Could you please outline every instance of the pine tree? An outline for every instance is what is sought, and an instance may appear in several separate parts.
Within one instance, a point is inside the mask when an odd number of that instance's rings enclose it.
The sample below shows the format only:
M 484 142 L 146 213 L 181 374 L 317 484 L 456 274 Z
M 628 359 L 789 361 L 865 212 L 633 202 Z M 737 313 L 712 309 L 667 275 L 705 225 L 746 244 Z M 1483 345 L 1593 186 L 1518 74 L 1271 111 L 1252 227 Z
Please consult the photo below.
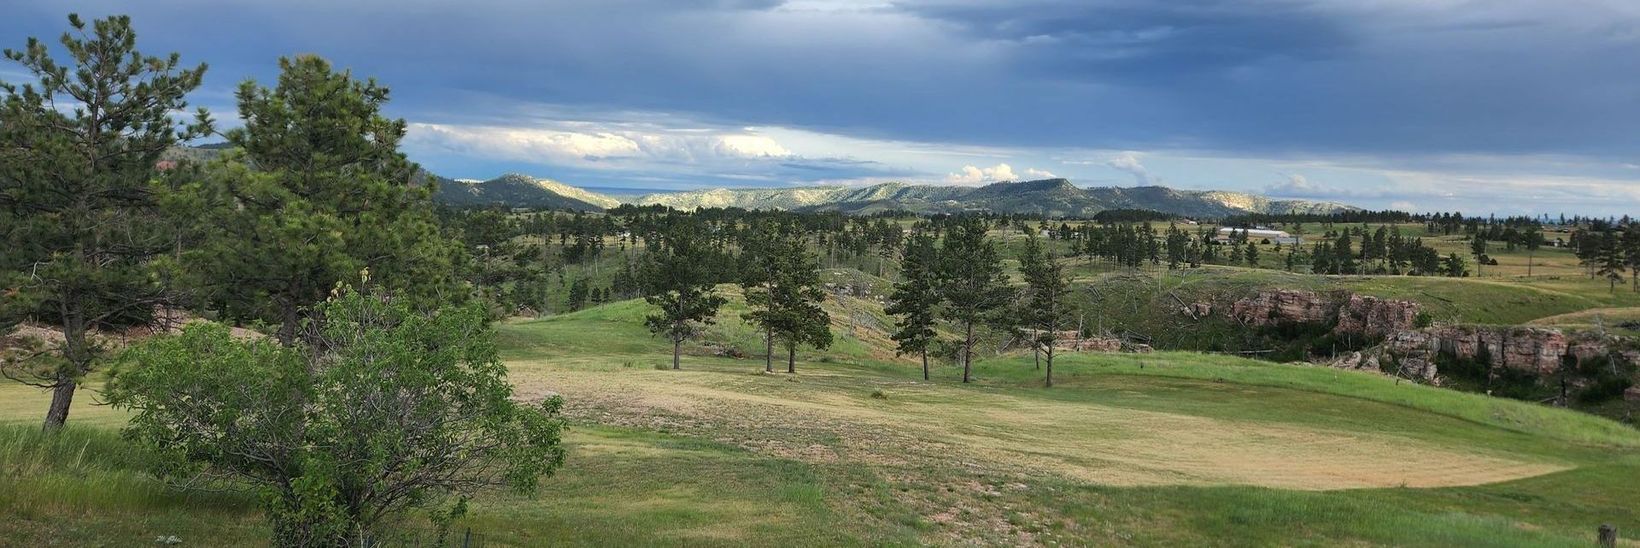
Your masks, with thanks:
M 1073 315 L 1069 304 L 1070 288 L 1062 268 L 1051 251 L 1045 251 L 1035 237 L 1027 238 L 1025 247 L 1019 258 L 1021 271 L 1027 284 L 1028 295 L 1023 316 L 1033 332 L 1033 346 L 1041 352 L 1046 361 L 1045 386 L 1052 387 L 1054 361 L 1058 334 Z
M 1615 230 L 1607 229 L 1599 237 L 1599 243 L 1597 259 L 1598 263 L 1597 274 L 1606 278 L 1609 283 L 1609 290 L 1615 294 L 1615 285 L 1623 281 L 1625 269 L 1626 255 Z
M 1477 234 L 1471 238 L 1470 252 L 1474 256 L 1477 262 L 1476 275 L 1480 276 L 1482 270 L 1481 266 L 1486 262 L 1487 245 L 1486 241 L 1481 235 Z
M 958 219 L 948 234 L 940 253 L 939 288 L 944 304 L 940 311 L 945 319 L 959 326 L 962 334 L 960 357 L 963 367 L 963 383 L 970 383 L 972 360 L 977 339 L 976 326 L 997 321 L 996 313 L 1005 307 L 1014 296 L 996 249 L 987 239 L 984 220 L 973 216 L 965 216 Z
M 1348 231 L 1344 230 L 1336 240 L 1332 248 L 1334 267 L 1337 274 L 1357 274 L 1357 265 L 1352 248 L 1353 244 Z
M 896 354 L 918 354 L 921 359 L 924 379 L 929 380 L 928 349 L 937 336 L 934 330 L 936 310 L 940 303 L 937 275 L 940 265 L 933 237 L 926 232 L 920 231 L 913 234 L 906 243 L 905 255 L 901 265 L 901 280 L 895 284 L 885 312 L 899 317 L 896 331 L 890 336 L 897 343 Z
M 743 266 L 740 283 L 749 311 L 743 315 L 743 319 L 763 332 L 765 340 L 765 372 L 771 372 L 777 319 L 774 309 L 773 286 L 779 277 L 780 259 L 774 245 L 778 235 L 776 229 L 766 221 L 756 221 L 748 229 L 748 236 L 745 240 L 740 262 Z
M 645 324 L 652 333 L 665 336 L 673 345 L 672 369 L 680 369 L 681 344 L 695 335 L 698 326 L 712 324 L 719 308 L 725 303 L 725 299 L 715 293 L 715 284 L 711 278 L 703 240 L 702 228 L 694 223 L 684 222 L 672 227 L 663 235 L 660 248 L 651 252 L 647 257 L 642 276 L 645 286 L 645 301 L 660 310 L 646 317 Z
M 1468 275 L 1467 267 L 1463 259 L 1455 253 L 1450 253 L 1447 257 L 1442 268 L 1448 277 L 1464 277 Z
M 1640 223 L 1630 222 L 1624 225 L 1619 241 L 1620 246 L 1625 259 L 1625 263 L 1631 273 L 1630 278 L 1632 283 L 1631 290 L 1640 293 L 1640 277 L 1633 274 L 1640 274 Z
M 1593 235 L 1586 228 L 1572 232 L 1572 246 L 1580 265 L 1584 266 L 1587 274 L 1590 278 L 1594 278 L 1599 252 L 1599 239 Z
M 778 275 L 771 291 L 771 310 L 775 313 L 774 334 L 788 352 L 788 373 L 795 373 L 795 353 L 798 346 L 808 345 L 818 349 L 828 348 L 834 338 L 830 328 L 830 316 L 820 305 L 826 294 L 820 283 L 818 259 L 808 251 L 801 238 L 788 236 L 781 241 L 777 249 Z
M 1259 264 L 1259 258 L 1260 252 L 1256 244 L 1248 241 L 1244 255 L 1249 267 L 1258 268 Z
M 237 91 L 238 108 L 245 125 L 228 133 L 228 141 L 237 149 L 223 156 L 200 181 L 190 184 L 168 208 L 194 216 L 199 245 L 184 258 L 210 290 L 210 304 L 235 320 L 263 320 L 279 326 L 277 336 L 286 345 L 293 344 L 301 323 L 315 318 L 309 307 L 324 300 L 338 284 L 363 285 L 366 270 L 372 287 L 431 308 L 464 294 L 456 290 L 462 249 L 441 234 L 432 210 L 429 185 L 413 184 L 419 170 L 398 150 L 407 123 L 382 115 L 390 91 L 372 79 L 361 80 L 315 56 L 281 59 L 278 83 L 269 89 L 247 79 Z
M 569 310 L 574 311 L 582 309 L 586 304 L 589 295 L 589 279 L 582 277 L 577 277 L 571 285 L 567 297 L 567 306 Z
M 1533 224 L 1526 227 L 1526 229 L 1520 232 L 1521 244 L 1528 250 L 1528 277 L 1532 276 L 1533 268 L 1535 261 L 1535 253 L 1539 248 L 1543 242 L 1543 238 L 1540 226 Z
M 191 123 L 177 123 L 170 115 L 187 107 L 185 96 L 199 86 L 207 66 L 183 67 L 177 54 L 161 57 L 146 56 L 135 49 L 135 35 L 128 17 L 117 16 L 86 23 L 76 15 L 68 16 L 72 30 L 59 39 L 70 58 L 61 65 L 45 43 L 30 37 L 24 50 L 5 50 L 4 56 L 38 81 L 28 84 L 0 83 L 0 246 L 0 306 L 8 315 L 31 316 L 59 325 L 65 338 L 40 359 L 0 365 L 6 377 L 53 391 L 43 427 L 52 431 L 64 425 L 78 384 L 103 362 L 103 350 L 88 337 L 99 329 L 116 329 L 153 321 L 155 308 L 170 299 L 169 279 L 176 273 L 165 262 L 177 241 L 156 200 L 171 187 L 154 182 L 160 177 L 156 166 L 165 150 L 211 131 L 208 116 L 202 108 Z

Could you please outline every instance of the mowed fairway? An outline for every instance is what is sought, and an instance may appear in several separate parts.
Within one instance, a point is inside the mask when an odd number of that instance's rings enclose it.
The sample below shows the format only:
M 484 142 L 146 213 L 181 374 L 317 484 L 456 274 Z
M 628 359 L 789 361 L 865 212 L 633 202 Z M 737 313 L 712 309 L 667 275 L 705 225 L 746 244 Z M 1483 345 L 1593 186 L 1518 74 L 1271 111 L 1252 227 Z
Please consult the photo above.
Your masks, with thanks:
M 820 462 L 842 461 L 897 465 L 936 462 L 994 470 L 1057 474 L 1105 485 L 1200 485 L 1237 484 L 1312 490 L 1370 487 L 1471 485 L 1538 475 L 1570 468 L 1568 463 L 1551 458 L 1477 449 L 1464 443 L 1445 443 L 1413 437 L 1431 419 L 1375 402 L 1332 397 L 1309 418 L 1296 419 L 1265 407 L 1274 400 L 1314 397 L 1281 389 L 1148 377 L 1114 376 L 1097 390 L 1079 390 L 1075 397 L 1045 397 L 1026 390 L 989 390 L 907 380 L 877 378 L 857 369 L 812 365 L 792 382 L 785 374 L 753 375 L 755 363 L 696 363 L 691 371 L 675 372 L 649 369 L 585 370 L 554 368 L 550 359 L 514 361 L 513 377 L 527 395 L 548 389 L 568 398 L 576 415 L 602 423 L 686 432 L 781 457 Z M 1356 431 L 1318 424 L 1366 414 L 1383 422 Z M 1142 400 L 1157 398 L 1185 400 L 1186 412 L 1164 411 Z
M 1059 362 L 1057 387 L 1044 390 L 1028 356 L 995 358 L 976 364 L 977 383 L 962 386 L 955 369 L 941 366 L 927 383 L 911 362 L 889 360 L 879 334 L 838 323 L 839 345 L 829 353 L 800 352 L 797 375 L 762 373 L 762 360 L 717 357 L 695 344 L 679 372 L 666 369 L 668 345 L 641 329 L 642 301 L 626 301 L 542 320 L 505 322 L 499 326 L 500 344 L 521 399 L 563 395 L 572 424 L 569 463 L 534 496 L 495 492 L 479 497 L 458 527 L 479 532 L 490 545 L 1108 545 L 1587 545 L 1600 522 L 1639 532 L 1640 434 L 1596 417 L 1471 394 L 1396 383 L 1378 376 L 1190 353 L 1066 356 Z M 195 545 L 256 545 L 264 535 L 252 498 L 180 496 L 128 467 L 109 433 L 124 419 L 117 411 L 90 405 L 76 409 L 87 441 L 46 452 L 20 433 L 31 431 L 46 400 L 35 391 L 9 385 L 0 391 L 0 421 L 11 424 L 0 450 L 0 535 L 26 543 L 138 545 L 172 533 Z M 708 332 L 709 341 L 746 347 L 753 340 L 732 306 Z M 78 526 L 53 527 L 65 515 Z
M 755 455 L 827 470 L 846 470 L 850 488 L 826 492 L 827 507 L 867 525 L 904 526 L 919 541 L 1044 542 L 1064 536 L 1084 541 L 1218 538 L 1213 530 L 1158 533 L 1138 524 L 1175 523 L 1174 512 L 1231 513 L 1245 509 L 1170 498 L 1185 493 L 1249 493 L 1262 500 L 1315 496 L 1338 504 L 1428 492 L 1434 500 L 1514 486 L 1592 479 L 1596 468 L 1620 475 L 1640 471 L 1632 455 L 1640 440 L 1628 427 L 1584 415 L 1475 395 L 1409 385 L 1372 375 L 1186 353 L 1139 355 L 1074 355 L 1061 359 L 1059 387 L 1044 390 L 1028 357 L 991 360 L 977 365 L 979 382 L 963 386 L 954 368 L 937 368 L 935 381 L 925 383 L 910 363 L 883 363 L 872 353 L 834 353 L 799 363 L 797 375 L 762 373 L 762 360 L 686 355 L 682 372 L 669 370 L 661 345 L 637 327 L 642 304 L 627 302 L 545 320 L 510 323 L 501 327 L 513 380 L 527 396 L 563 394 L 576 421 L 705 439 Z M 1537 545 L 1546 525 L 1503 515 L 1466 514 L 1459 503 L 1429 523 L 1497 519 L 1478 539 Z M 1312 499 L 1276 520 L 1289 526 L 1348 529 L 1359 518 L 1407 508 L 1374 508 L 1359 517 L 1323 524 Z M 1381 530 L 1359 523 L 1345 537 L 1402 543 L 1445 538 L 1435 529 Z M 712 333 L 725 341 L 742 335 L 731 314 Z M 1091 525 L 1132 520 L 1138 531 L 1091 530 Z M 1090 513 L 1085 496 L 1094 494 L 1117 507 Z M 1166 510 L 1133 503 L 1167 493 Z M 1602 510 L 1633 522 L 1627 503 Z M 1620 500 L 1640 501 L 1631 487 L 1616 493 Z M 1586 536 L 1580 525 L 1566 532 L 1570 539 Z M 881 540 L 869 526 L 862 538 Z

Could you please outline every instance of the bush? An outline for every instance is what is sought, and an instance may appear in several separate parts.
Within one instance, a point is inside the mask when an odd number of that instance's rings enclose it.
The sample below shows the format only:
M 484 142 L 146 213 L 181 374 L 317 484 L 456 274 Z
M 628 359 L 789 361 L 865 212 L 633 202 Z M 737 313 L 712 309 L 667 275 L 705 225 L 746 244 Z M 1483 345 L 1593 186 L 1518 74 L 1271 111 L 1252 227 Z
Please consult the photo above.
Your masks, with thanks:
M 267 340 L 237 340 L 222 325 L 201 323 L 188 326 L 180 335 L 155 338 L 129 352 L 109 383 L 108 398 L 111 404 L 134 412 L 125 435 L 161 458 L 155 471 L 166 477 L 225 476 L 246 484 L 262 496 L 276 545 L 369 545 L 388 523 L 411 508 L 424 508 L 443 523 L 465 511 L 465 496 L 484 488 L 504 485 L 526 492 L 563 463 L 561 401 L 556 396 L 532 407 L 514 402 L 481 305 L 420 314 L 397 302 L 347 291 L 318 307 L 315 317 L 324 318 L 324 325 L 308 324 L 300 343 L 288 348 Z
M 1419 311 L 1414 318 L 1413 326 L 1416 328 L 1425 328 L 1430 327 L 1433 323 L 1433 316 L 1425 311 Z

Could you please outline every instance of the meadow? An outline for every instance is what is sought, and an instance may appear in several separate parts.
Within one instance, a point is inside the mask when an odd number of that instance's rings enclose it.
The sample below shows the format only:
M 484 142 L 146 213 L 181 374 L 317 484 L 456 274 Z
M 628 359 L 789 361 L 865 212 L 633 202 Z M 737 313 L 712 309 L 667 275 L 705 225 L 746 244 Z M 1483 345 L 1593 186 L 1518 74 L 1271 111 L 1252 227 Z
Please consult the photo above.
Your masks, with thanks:
M 1640 484 L 1640 432 L 1607 420 L 1565 410 L 1403 383 L 1375 375 L 1185 352 L 1133 355 L 1071 354 L 1056 363 L 1056 388 L 1044 389 L 1028 355 L 1003 354 L 976 363 L 977 383 L 961 385 L 957 369 L 942 365 L 926 383 L 912 362 L 894 357 L 870 317 L 880 312 L 867 298 L 830 301 L 839 341 L 831 351 L 800 351 L 796 375 L 764 374 L 755 333 L 738 320 L 739 302 L 727 308 L 677 372 L 665 369 L 668 346 L 641 328 L 642 301 L 623 301 L 543 319 L 500 324 L 498 340 L 520 398 L 563 395 L 572 424 L 569 463 L 534 496 L 493 493 L 479 498 L 459 525 L 497 546 L 798 544 L 853 545 L 972 544 L 1015 545 L 1269 545 L 1584 546 L 1601 522 L 1640 532 Z M 143 545 L 164 534 L 211 546 L 259 545 L 266 534 L 253 496 L 181 491 L 155 482 L 115 433 L 124 415 L 82 397 L 66 435 L 54 438 L 35 434 L 46 395 L 9 384 L 0 392 L 0 537 L 19 544 Z M 726 358 L 724 347 L 750 351 L 751 358 Z

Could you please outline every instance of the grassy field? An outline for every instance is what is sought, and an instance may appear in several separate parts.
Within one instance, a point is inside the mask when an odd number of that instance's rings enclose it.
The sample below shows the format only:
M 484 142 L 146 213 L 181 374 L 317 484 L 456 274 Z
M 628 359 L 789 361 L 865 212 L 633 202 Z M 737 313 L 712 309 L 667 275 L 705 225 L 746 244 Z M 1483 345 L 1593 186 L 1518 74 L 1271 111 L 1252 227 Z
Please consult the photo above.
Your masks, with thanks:
M 961 385 L 955 368 L 939 367 L 934 382 L 922 382 L 915 366 L 888 354 L 868 302 L 832 303 L 838 322 L 839 343 L 831 352 L 799 354 L 798 375 L 762 374 L 762 360 L 720 357 L 712 348 L 761 348 L 732 306 L 684 361 L 684 371 L 665 370 L 667 345 L 641 330 L 642 303 L 628 300 L 572 314 L 500 325 L 504 356 L 522 398 L 564 395 L 573 423 L 568 466 L 533 496 L 486 494 L 463 523 L 495 545 L 908 545 L 912 544 L 1339 545 L 1587 546 L 1600 522 L 1640 533 L 1640 432 L 1584 414 L 1408 384 L 1373 375 L 1190 353 L 1067 356 L 1057 366 L 1058 387 L 1044 390 L 1028 356 L 1001 356 L 976 364 L 978 383 Z M 33 433 L 47 397 L 33 390 L 7 384 L 0 393 L 0 537 L 24 545 L 138 545 L 169 534 L 195 545 L 257 545 L 265 533 L 253 499 L 241 493 L 181 493 L 141 473 L 142 456 L 129 451 L 113 433 L 124 416 L 82 396 L 67 434 L 53 439 Z

